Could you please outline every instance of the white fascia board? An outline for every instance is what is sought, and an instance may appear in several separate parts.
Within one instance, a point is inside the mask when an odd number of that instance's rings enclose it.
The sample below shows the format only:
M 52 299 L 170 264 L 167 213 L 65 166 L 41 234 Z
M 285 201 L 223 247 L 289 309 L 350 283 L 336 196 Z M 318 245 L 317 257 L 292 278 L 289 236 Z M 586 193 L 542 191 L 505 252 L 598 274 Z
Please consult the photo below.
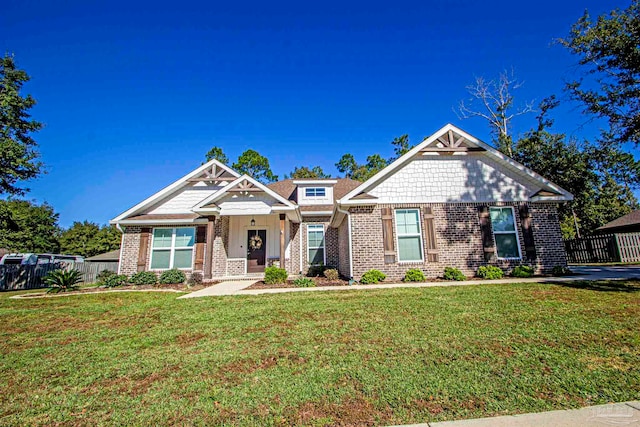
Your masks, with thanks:
M 563 201 L 568 201 L 573 199 L 572 194 L 557 185 L 549 181 L 533 171 L 501 153 L 497 150 L 462 130 L 451 124 L 447 124 L 422 142 L 356 188 L 337 201 L 341 204 L 359 204 L 350 199 L 370 188 L 404 164 L 410 160 L 424 148 L 430 145 L 448 132 L 452 131 L 460 135 L 473 144 L 485 149 L 487 153 L 493 156 L 497 162 L 504 166 L 508 165 L 516 171 L 537 181 L 547 187 L 562 194 Z
M 193 207 L 192 210 L 196 211 L 200 210 L 204 206 L 218 199 L 225 194 L 232 188 L 245 180 L 247 180 L 267 194 L 285 205 L 294 209 L 296 208 L 290 201 L 284 198 L 258 181 L 248 175 L 244 174 L 221 189 L 203 200 Z
M 296 185 L 321 185 L 325 184 L 329 185 L 333 185 L 337 183 L 337 180 L 293 180 L 292 183 Z
M 207 223 L 207 218 L 198 218 L 196 219 L 171 219 L 159 220 L 161 219 L 153 220 L 129 220 L 125 219 L 118 222 L 119 225 L 143 225 L 166 224 L 190 224 Z
M 200 174 L 210 167 L 214 165 L 221 168 L 235 176 L 240 176 L 237 172 L 217 160 L 213 159 L 212 160 L 204 164 L 190 173 L 184 176 L 168 186 L 119 215 L 110 221 L 111 224 L 119 223 L 121 220 L 156 202 L 172 192 L 186 185 L 188 180 Z
M 333 213 L 333 211 L 301 211 L 301 215 L 304 216 L 323 216 L 332 215 Z

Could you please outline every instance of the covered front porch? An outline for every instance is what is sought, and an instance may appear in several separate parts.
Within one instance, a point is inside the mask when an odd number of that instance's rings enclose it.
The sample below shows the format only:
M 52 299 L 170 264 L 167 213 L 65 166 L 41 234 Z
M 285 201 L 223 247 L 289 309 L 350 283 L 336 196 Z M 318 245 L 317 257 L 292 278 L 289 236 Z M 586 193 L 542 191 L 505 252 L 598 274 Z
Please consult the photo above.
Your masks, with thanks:
M 292 272 L 291 258 L 292 224 L 300 222 L 301 218 L 296 206 L 264 185 L 244 175 L 204 201 L 194 208 L 194 212 L 207 217 L 206 236 L 202 236 L 205 244 L 200 253 L 196 252 L 196 260 L 203 259 L 203 275 L 205 280 L 234 277 L 252 277 L 261 276 L 267 266 L 278 266 Z
M 222 234 L 218 240 L 221 240 L 219 247 L 215 248 L 216 234 L 206 241 L 214 243 L 208 252 L 214 256 L 207 258 L 211 265 L 205 265 L 205 279 L 220 277 L 261 277 L 266 267 L 275 266 L 286 268 L 290 257 L 291 248 L 290 221 L 285 214 L 270 214 L 268 215 L 250 215 L 224 216 L 214 219 L 222 224 Z M 208 230 L 212 228 L 215 234 L 215 223 L 210 220 Z

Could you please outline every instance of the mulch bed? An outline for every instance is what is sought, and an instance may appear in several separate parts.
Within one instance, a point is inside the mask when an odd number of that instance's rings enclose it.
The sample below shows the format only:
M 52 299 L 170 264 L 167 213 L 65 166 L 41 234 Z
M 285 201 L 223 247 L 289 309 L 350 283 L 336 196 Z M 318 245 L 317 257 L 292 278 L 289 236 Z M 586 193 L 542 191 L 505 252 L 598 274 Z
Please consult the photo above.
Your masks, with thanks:
M 113 291 L 129 291 L 133 290 L 137 291 L 150 290 L 173 290 L 189 292 L 192 291 L 196 291 L 215 284 L 214 282 L 204 285 L 200 284 L 189 287 L 187 284 L 168 284 L 146 285 L 129 285 L 114 287 L 88 287 L 73 291 L 46 294 L 47 289 L 43 289 L 44 294 L 49 296 L 60 295 L 71 295 L 78 294 L 95 293 Z M 43 293 L 38 293 L 36 294 L 25 294 L 20 297 L 24 298 L 33 298 L 42 297 Z
M 298 287 L 294 285 L 292 280 L 288 280 L 286 283 L 280 284 L 274 284 L 270 285 L 265 283 L 264 281 L 260 281 L 255 283 L 246 289 L 262 289 L 285 288 L 294 288 Z M 340 279 L 336 280 L 330 280 L 326 278 L 322 277 L 315 277 L 311 279 L 316 283 L 316 287 L 335 286 L 348 286 L 348 281 Z

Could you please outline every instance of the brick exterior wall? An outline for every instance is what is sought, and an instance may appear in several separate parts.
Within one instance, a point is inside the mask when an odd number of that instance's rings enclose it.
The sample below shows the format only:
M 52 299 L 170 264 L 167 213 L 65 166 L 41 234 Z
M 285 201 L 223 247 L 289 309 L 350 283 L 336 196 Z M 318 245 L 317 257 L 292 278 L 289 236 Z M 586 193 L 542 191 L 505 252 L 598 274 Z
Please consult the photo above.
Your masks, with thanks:
M 349 235 L 348 218 L 344 218 L 338 229 L 338 270 L 341 276 L 346 278 L 350 278 L 350 265 L 349 242 Z
M 214 277 L 222 277 L 228 274 L 227 269 L 229 230 L 230 219 L 227 215 L 216 219 L 214 228 L 215 234 L 213 249 L 212 276 Z M 209 256 L 205 251 L 205 257 Z
M 508 271 L 520 264 L 532 265 L 538 273 L 547 273 L 556 265 L 567 265 L 558 220 L 556 204 L 534 203 L 530 204 L 537 258 L 533 263 L 524 258 L 525 251 L 517 203 L 494 203 L 489 206 L 515 206 L 515 216 L 522 260 L 502 260 L 494 259 L 487 263 L 484 258 L 477 207 L 482 204 L 472 203 L 439 204 L 390 204 L 371 207 L 356 207 L 350 209 L 352 225 L 353 271 L 354 279 L 359 279 L 363 273 L 371 269 L 382 270 L 391 280 L 401 280 L 408 269 L 418 268 L 424 271 L 426 276 L 432 278 L 441 276 L 445 266 L 458 267 L 465 275 L 473 276 L 479 266 L 491 264 Z M 420 217 L 423 234 L 423 255 L 426 251 L 424 233 L 424 210 L 425 206 L 431 206 L 435 219 L 435 224 L 439 262 L 384 263 L 381 207 L 400 208 L 418 208 L 422 211 Z M 394 220 L 393 234 L 394 246 L 397 254 L 396 229 Z M 343 271 L 348 268 L 341 265 Z
M 123 228 L 124 232 L 122 238 L 122 242 L 119 269 L 119 274 L 124 274 L 129 276 L 137 272 L 137 264 L 140 241 L 141 226 L 124 226 Z
M 300 273 L 300 249 L 301 239 L 300 224 L 296 223 L 290 222 L 290 257 L 289 261 L 286 266 L 287 270 L 290 275 L 295 275 Z

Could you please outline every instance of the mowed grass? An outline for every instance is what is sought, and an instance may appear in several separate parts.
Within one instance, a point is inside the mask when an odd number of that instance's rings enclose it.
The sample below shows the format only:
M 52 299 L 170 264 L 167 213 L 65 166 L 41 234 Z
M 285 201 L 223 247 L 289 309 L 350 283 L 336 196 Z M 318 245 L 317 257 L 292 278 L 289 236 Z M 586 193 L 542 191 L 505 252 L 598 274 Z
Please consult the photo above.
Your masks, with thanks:
M 115 293 L 13 301 L 0 294 L 1 339 L 0 344 L 0 425 L 380 425 L 470 418 L 538 411 L 640 399 L 640 282 L 559 285 L 543 284 L 490 285 L 438 288 L 323 292 L 178 300 L 175 293 Z

